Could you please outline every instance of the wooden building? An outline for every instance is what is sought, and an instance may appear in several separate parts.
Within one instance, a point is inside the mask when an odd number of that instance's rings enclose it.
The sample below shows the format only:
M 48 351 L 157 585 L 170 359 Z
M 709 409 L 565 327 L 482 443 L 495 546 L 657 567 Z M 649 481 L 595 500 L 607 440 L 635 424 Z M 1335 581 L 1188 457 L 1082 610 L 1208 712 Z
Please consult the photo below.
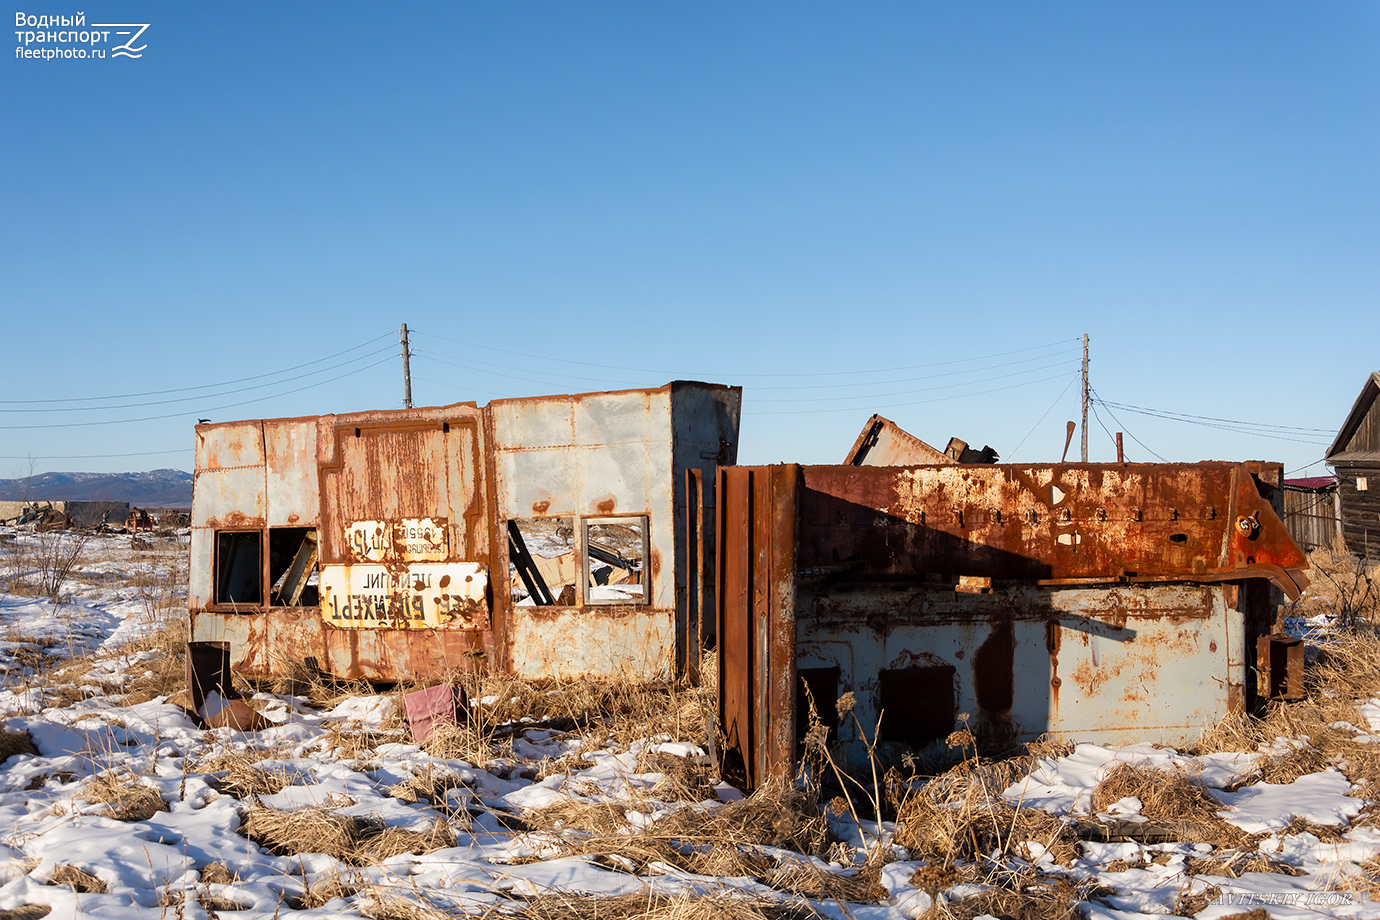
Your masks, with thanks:
M 1325 462 L 1336 471 L 1338 482 L 1338 502 L 1342 536 L 1351 552 L 1380 559 L 1380 371 L 1370 375 L 1326 456 Z
M 1284 480 L 1282 489 L 1285 526 L 1295 542 L 1306 551 L 1332 545 L 1338 534 L 1337 481 L 1336 476 L 1319 476 Z

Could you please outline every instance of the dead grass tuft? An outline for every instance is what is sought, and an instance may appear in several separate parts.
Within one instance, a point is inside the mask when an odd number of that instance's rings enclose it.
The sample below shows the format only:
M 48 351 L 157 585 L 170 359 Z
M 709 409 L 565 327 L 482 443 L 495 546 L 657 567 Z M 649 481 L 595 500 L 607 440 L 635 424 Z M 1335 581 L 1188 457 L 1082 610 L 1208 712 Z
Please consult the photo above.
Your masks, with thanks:
M 988 887 L 976 894 L 957 898 L 936 898 L 931 908 L 919 915 L 919 920 L 972 920 L 983 917 L 998 917 L 1013 920 L 1072 920 L 1086 916 L 1080 906 L 1093 897 L 1110 892 L 1089 880 L 1081 881 L 1066 875 L 1043 874 L 1028 868 L 1018 872 L 1003 872 L 978 882 Z
M 1192 881 L 1183 886 L 1178 893 L 1173 911 L 1173 915 L 1184 917 L 1194 917 L 1222 895 L 1219 888 L 1209 885 L 1202 891 L 1192 893 Z
M 16 731 L 5 728 L 0 728 L 0 763 L 13 756 L 21 754 L 37 755 L 39 751 L 34 745 L 28 731 Z
M 878 884 L 880 864 L 865 866 L 853 875 L 839 875 L 799 860 L 780 860 L 762 851 L 761 847 L 775 847 L 809 855 L 825 855 L 830 840 L 827 821 L 810 795 L 779 779 L 765 784 L 744 800 L 713 807 L 685 806 L 636 830 L 629 820 L 629 813 L 651 813 L 650 802 L 564 801 L 522 813 L 528 828 L 557 837 L 560 851 L 592 857 L 601 863 L 642 873 L 655 863 L 666 864 L 688 872 L 716 876 L 750 876 L 774 888 L 806 896 L 865 902 L 885 896 Z
M 64 864 L 57 867 L 50 878 L 49 884 L 57 886 L 67 886 L 77 893 L 92 893 L 101 894 L 106 893 L 108 886 L 104 881 L 85 871 L 73 865 Z
M 908 850 L 911 856 L 947 868 L 957 862 L 1012 855 L 1029 860 L 1046 851 L 1061 865 L 1067 865 L 1078 855 L 1073 829 L 1058 817 L 1041 809 L 1011 805 L 1002 792 L 1020 777 L 1027 774 L 1031 764 L 1022 757 L 1011 761 L 988 762 L 974 759 L 964 761 L 915 790 L 903 794 L 897 808 L 896 843 Z
M 424 854 L 455 845 L 455 831 L 445 819 L 439 819 L 425 831 L 414 831 L 389 826 L 380 821 L 340 815 L 329 805 L 307 807 L 291 810 L 279 810 L 255 804 L 249 807 L 243 817 L 240 833 L 277 855 L 294 855 L 302 853 L 321 853 L 355 866 L 372 865 L 404 853 Z
M 299 898 L 293 899 L 289 906 L 296 910 L 312 910 L 323 906 L 332 900 L 351 897 L 359 891 L 358 881 L 347 881 L 338 873 L 320 876 L 316 881 L 305 885 L 303 895 Z
M 212 862 L 201 869 L 199 873 L 200 881 L 207 884 L 232 884 L 238 880 L 238 876 L 232 874 L 226 865 L 221 862 Z
M 234 758 L 226 769 L 228 775 L 212 783 L 220 791 L 241 799 L 257 796 L 276 794 L 289 786 L 297 784 L 301 776 L 281 766 L 267 767 L 256 764 L 247 757 Z
M 79 796 L 90 802 L 107 806 L 107 815 L 117 820 L 132 822 L 149 820 L 157 812 L 168 811 L 168 807 L 157 790 L 140 782 L 135 776 L 117 771 L 110 771 L 88 780 Z
M 40 905 L 24 905 L 18 908 L 10 909 L 0 909 L 0 920 L 40 920 L 48 915 L 52 909 L 49 905 Z
M 721 920 L 804 920 L 823 916 L 805 904 L 770 900 L 756 896 L 728 893 L 662 895 L 650 892 L 620 895 L 593 895 L 553 891 L 516 900 L 514 904 L 500 904 L 474 915 L 489 920 L 508 918 L 515 920 Z
M 1206 843 L 1221 847 L 1240 846 L 1246 836 L 1241 830 L 1227 823 L 1217 813 L 1224 808 L 1199 780 L 1182 769 L 1159 769 L 1141 764 L 1120 763 L 1105 776 L 1092 793 L 1092 808 L 1094 812 L 1105 812 L 1109 806 L 1126 797 L 1135 797 L 1141 801 L 1140 815 L 1172 831 L 1178 839 L 1191 843 Z

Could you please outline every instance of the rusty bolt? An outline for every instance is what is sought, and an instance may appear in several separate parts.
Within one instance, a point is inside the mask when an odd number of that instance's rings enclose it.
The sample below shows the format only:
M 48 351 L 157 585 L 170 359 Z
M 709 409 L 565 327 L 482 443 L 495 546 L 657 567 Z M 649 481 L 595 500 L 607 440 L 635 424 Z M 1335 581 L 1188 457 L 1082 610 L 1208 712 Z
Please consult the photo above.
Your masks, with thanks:
M 1244 536 L 1253 540 L 1259 532 L 1260 526 L 1256 516 L 1253 514 L 1248 516 L 1241 516 L 1236 519 L 1236 529 Z

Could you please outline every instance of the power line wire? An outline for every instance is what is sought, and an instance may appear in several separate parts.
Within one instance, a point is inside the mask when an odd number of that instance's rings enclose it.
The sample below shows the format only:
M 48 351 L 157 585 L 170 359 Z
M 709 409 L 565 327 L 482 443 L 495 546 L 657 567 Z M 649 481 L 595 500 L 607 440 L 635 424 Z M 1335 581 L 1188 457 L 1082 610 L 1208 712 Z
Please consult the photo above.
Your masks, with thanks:
M 1212 422 L 1254 428 L 1281 431 L 1330 434 L 1331 429 L 1310 428 L 1251 422 L 1229 419 L 1201 416 L 1107 401 L 1103 400 L 1104 404 L 1135 413 L 1191 423 L 1205 423 Z
M 757 411 L 745 411 L 743 415 L 779 415 L 818 414 L 838 412 L 852 412 L 913 406 L 965 398 L 1013 389 L 1051 380 L 1063 379 L 1065 375 L 1059 374 L 1038 379 L 970 393 L 959 394 L 931 399 L 879 405 L 869 403 L 859 406 L 818 409 Z
M 1108 408 L 1109 415 L 1123 432 L 1149 453 L 1157 458 L 1162 462 L 1168 463 L 1168 460 L 1160 454 L 1152 449 L 1138 438 L 1119 419 L 1112 411 L 1111 408 Z M 1106 402 L 1101 399 L 1094 388 L 1091 392 L 1095 399 L 1106 407 Z
M 1036 422 L 1011 451 L 1011 458 L 1014 460 L 1015 455 L 1030 436 L 1049 414 L 1063 397 L 1074 383 L 1078 381 L 1081 374 L 1081 369 L 1079 374 L 1074 375 L 1047 409 Z
M 317 387 L 352 376 L 392 360 L 396 356 L 390 355 L 378 361 L 337 376 L 278 393 L 243 401 L 205 408 L 198 411 L 212 412 L 270 400 Z M 187 413 L 178 412 L 169 414 L 131 419 L 121 419 L 37 425 L 0 426 L 0 430 L 24 430 L 86 427 L 134 423 L 182 417 Z
M 776 374 L 748 373 L 719 374 L 707 375 L 715 377 L 735 377 L 772 378 L 846 376 L 912 370 L 985 360 L 992 358 L 1024 353 L 1066 344 L 1068 340 L 1058 340 L 1049 343 L 983 356 L 923 364 L 886 368 L 877 368 L 855 371 L 807 372 Z M 657 374 L 663 376 L 677 377 L 677 373 L 659 369 L 643 368 L 587 362 L 550 356 L 519 352 L 488 345 L 451 338 L 445 336 L 409 329 L 412 333 L 439 339 L 472 348 L 478 348 L 531 359 L 605 369 Z
M 128 394 L 104 396 L 59 398 L 35 400 L 0 400 L 0 404 L 9 405 L 19 405 L 124 399 L 216 388 L 280 375 L 329 360 L 359 349 L 394 334 L 390 331 L 360 344 L 328 356 L 285 369 L 213 384 Z M 210 394 L 209 398 L 213 398 L 218 394 Z
M 94 407 L 76 406 L 8 409 L 0 407 L 0 413 L 32 413 L 89 412 L 108 411 L 158 405 L 164 405 L 220 398 L 231 395 L 280 385 L 288 381 L 276 380 L 265 383 L 214 393 L 168 399 Z M 335 369 L 385 353 L 392 354 L 391 346 L 384 347 L 350 359 L 342 364 L 314 370 L 293 379 L 299 380 Z

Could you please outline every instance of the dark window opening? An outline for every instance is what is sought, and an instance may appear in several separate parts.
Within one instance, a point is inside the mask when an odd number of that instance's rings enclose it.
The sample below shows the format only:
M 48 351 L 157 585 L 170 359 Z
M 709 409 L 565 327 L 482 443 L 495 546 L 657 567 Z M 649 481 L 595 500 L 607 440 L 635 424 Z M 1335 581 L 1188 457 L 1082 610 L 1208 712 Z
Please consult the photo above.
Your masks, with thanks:
M 954 730 L 956 717 L 955 668 L 947 665 L 880 671 L 878 703 L 882 709 L 881 734 L 885 741 L 919 745 L 945 738 Z
M 263 601 L 261 561 L 262 534 L 256 531 L 218 532 L 216 536 L 216 571 L 214 603 L 218 605 L 261 605 Z
M 317 531 L 313 528 L 272 528 L 269 537 L 269 578 L 271 586 L 271 605 L 291 607 L 319 605 L 317 562 Z
M 649 551 L 648 519 L 645 515 L 636 517 L 587 519 L 583 523 L 583 547 L 584 579 L 590 604 L 644 604 L 649 601 L 650 587 L 646 562 Z
M 796 742 L 798 747 L 803 742 L 810 725 L 811 702 L 820 722 L 827 728 L 832 740 L 839 723 L 837 702 L 842 669 L 834 667 L 802 668 L 797 670 L 796 702 Z
M 570 518 L 540 518 L 508 521 L 510 597 L 516 606 L 573 606 L 579 604 L 578 583 L 580 570 L 574 536 L 574 520 Z

